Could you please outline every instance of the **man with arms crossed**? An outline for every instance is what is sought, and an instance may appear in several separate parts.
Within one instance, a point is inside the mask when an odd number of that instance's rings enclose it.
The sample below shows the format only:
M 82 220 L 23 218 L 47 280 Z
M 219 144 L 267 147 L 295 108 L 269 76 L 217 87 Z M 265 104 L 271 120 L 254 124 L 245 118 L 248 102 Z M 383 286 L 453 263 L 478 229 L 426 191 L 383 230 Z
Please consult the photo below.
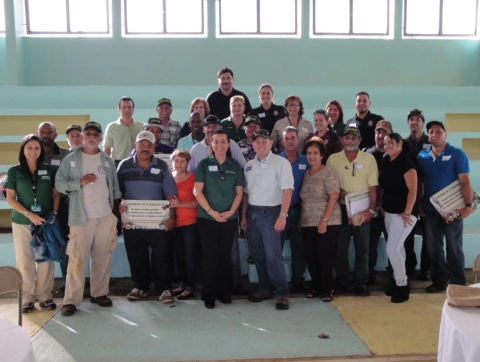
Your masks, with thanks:
M 464 151 L 447 143 L 447 133 L 443 123 L 438 121 L 429 121 L 426 126 L 428 136 L 431 146 L 421 151 L 417 157 L 419 165 L 423 173 L 424 191 L 422 206 L 425 217 L 425 228 L 427 247 L 431 264 L 431 276 L 432 284 L 426 288 L 426 293 L 436 293 L 445 290 L 449 283 L 462 285 L 466 283 L 464 270 L 465 266 L 463 247 L 463 220 L 473 212 L 473 190 L 471 186 L 469 175 L 469 164 L 468 159 Z M 456 211 L 457 218 L 447 224 L 430 202 L 430 197 L 456 180 L 460 183 L 462 195 L 466 206 Z M 446 245 L 446 259 L 444 251 L 444 238 Z
M 256 154 L 255 158 L 245 164 L 245 182 L 244 195 L 242 203 L 242 215 L 241 226 L 247 233 L 247 239 L 250 255 L 254 261 L 258 276 L 258 291 L 248 297 L 251 302 L 260 302 L 265 299 L 269 299 L 273 296 L 270 287 L 270 281 L 275 286 L 276 309 L 283 310 L 289 309 L 289 296 L 287 278 L 283 261 L 281 243 L 281 233 L 285 228 L 294 185 L 294 180 L 291 165 L 285 158 L 273 154 L 271 150 L 273 144 L 268 131 L 262 129 L 253 133 L 253 144 Z
M 102 132 L 100 124 L 93 122 L 87 122 L 83 129 L 83 145 L 75 150 L 64 159 L 56 175 L 56 188 L 60 192 L 69 196 L 69 220 L 70 232 L 67 253 L 69 259 L 64 300 L 61 312 L 62 316 L 72 316 L 83 298 L 85 279 L 85 273 L 88 255 L 91 251 L 90 280 L 90 302 L 103 307 L 111 307 L 112 301 L 106 296 L 109 292 L 110 266 L 111 253 L 116 248 L 117 238 L 116 228 L 117 220 L 112 210 L 117 208 L 121 196 L 114 161 L 98 148 L 102 138 Z

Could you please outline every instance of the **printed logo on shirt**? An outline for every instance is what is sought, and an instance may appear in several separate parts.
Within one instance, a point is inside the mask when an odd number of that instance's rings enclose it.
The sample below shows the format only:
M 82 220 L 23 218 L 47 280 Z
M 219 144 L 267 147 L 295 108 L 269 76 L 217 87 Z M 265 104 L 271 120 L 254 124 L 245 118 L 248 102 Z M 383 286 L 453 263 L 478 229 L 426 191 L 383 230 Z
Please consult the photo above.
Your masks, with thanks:
M 100 174 L 106 174 L 105 168 L 103 166 L 99 166 L 98 169 L 97 169 Z
M 46 175 L 48 176 L 41 176 L 41 180 L 51 180 L 50 176 Z
M 248 166 L 245 171 L 246 172 L 250 171 L 251 169 L 252 171 L 252 166 Z
M 442 161 L 449 161 L 451 159 L 451 155 L 446 155 L 442 156 Z
M 373 121 L 371 120 L 369 121 L 368 122 L 368 126 L 371 126 L 369 127 L 373 126 Z

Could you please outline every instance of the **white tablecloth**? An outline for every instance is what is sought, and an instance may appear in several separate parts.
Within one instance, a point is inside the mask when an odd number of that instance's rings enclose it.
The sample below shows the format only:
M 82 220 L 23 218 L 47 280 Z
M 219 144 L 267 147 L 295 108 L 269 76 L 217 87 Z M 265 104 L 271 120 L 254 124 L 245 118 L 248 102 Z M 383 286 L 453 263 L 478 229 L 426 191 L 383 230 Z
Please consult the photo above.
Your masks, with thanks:
M 480 308 L 459 309 L 450 307 L 446 301 L 443 307 L 439 336 L 438 357 L 438 362 L 476 362 L 480 361 Z M 480 288 L 480 283 L 471 286 L 473 287 Z
M 19 325 L 0 318 L 0 361 L 17 362 L 34 362 L 36 361 L 33 348 L 33 345 L 27 333 Z

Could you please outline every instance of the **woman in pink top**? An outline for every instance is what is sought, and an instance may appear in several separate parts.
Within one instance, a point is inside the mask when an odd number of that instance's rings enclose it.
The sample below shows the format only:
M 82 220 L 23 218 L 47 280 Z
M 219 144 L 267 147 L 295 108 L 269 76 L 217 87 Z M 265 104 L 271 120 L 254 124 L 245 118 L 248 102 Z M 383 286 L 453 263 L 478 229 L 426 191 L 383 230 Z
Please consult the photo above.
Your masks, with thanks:
M 194 174 L 187 171 L 188 164 L 191 158 L 190 152 L 183 150 L 177 150 L 172 153 L 170 159 L 172 160 L 173 174 L 178 190 L 178 196 L 170 202 L 171 206 L 176 208 L 176 228 L 172 231 L 173 245 L 176 260 L 180 282 L 178 287 L 170 291 L 172 295 L 177 296 L 177 300 L 185 300 L 194 297 L 195 285 L 196 278 L 195 275 L 197 252 L 199 248 L 199 237 L 197 223 L 197 215 L 198 205 L 194 193 Z

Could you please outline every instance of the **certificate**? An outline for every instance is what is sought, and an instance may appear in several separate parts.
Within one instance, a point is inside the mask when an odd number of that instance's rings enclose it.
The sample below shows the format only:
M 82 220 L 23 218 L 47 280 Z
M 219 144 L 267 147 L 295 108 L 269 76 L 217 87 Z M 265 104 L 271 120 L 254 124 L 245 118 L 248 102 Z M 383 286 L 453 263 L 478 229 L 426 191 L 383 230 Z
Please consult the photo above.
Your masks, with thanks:
M 122 205 L 126 208 L 125 212 L 121 214 L 122 227 L 126 229 L 154 229 L 165 230 L 165 222 L 170 216 L 170 205 L 169 201 L 149 200 L 123 200 Z
M 456 180 L 435 194 L 430 197 L 430 201 L 435 208 L 445 220 L 448 224 L 454 220 L 458 217 L 456 210 L 460 209 L 465 207 L 465 202 L 461 190 L 461 186 L 458 180 Z M 478 195 L 474 192 L 473 202 L 472 206 L 475 210 L 479 202 Z
M 359 191 L 348 193 L 345 197 L 346 206 L 347 212 L 349 218 L 353 218 L 354 215 L 369 209 L 370 203 L 370 192 L 368 188 Z
M 171 155 L 169 154 L 158 153 L 154 153 L 154 156 L 160 159 L 166 163 L 171 171 L 173 170 L 172 166 L 172 162 L 170 158 Z

